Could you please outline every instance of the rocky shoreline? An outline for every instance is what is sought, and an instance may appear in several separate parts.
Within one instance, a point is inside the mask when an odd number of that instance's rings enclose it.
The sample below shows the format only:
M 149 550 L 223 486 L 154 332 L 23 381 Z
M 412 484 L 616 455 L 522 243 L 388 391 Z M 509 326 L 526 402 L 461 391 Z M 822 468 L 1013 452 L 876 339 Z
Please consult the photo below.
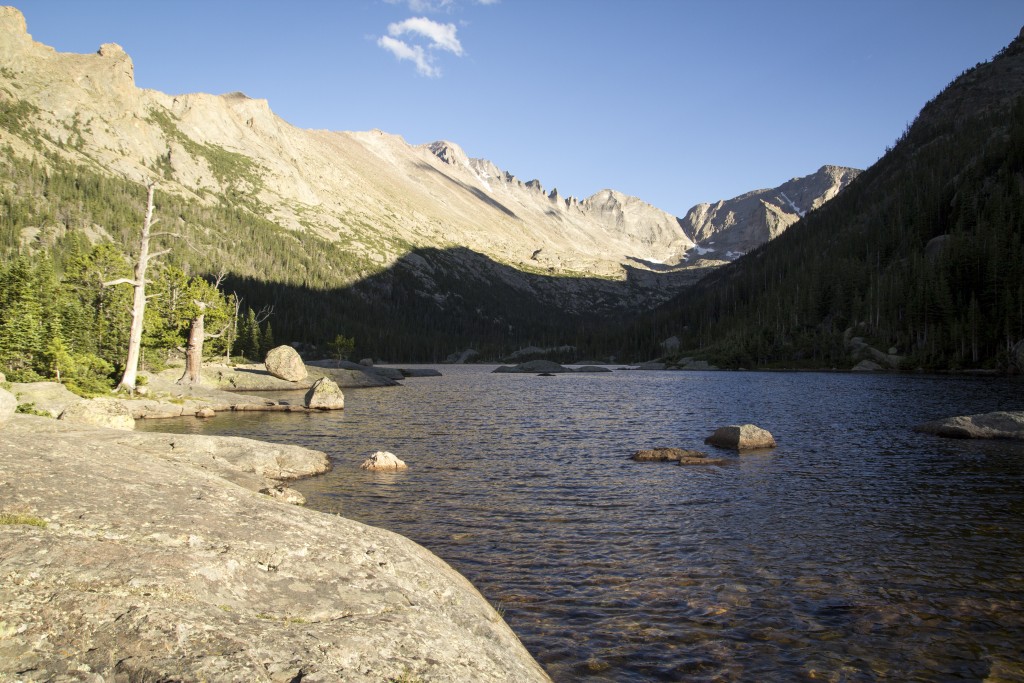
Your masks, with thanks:
M 329 379 L 340 388 L 356 388 L 397 386 L 402 373 L 384 368 L 369 368 L 348 364 L 331 367 L 310 364 L 306 365 L 307 373 L 303 379 L 295 381 L 284 380 L 270 374 L 263 364 L 233 366 L 210 364 L 203 367 L 201 385 L 180 385 L 176 383 L 181 374 L 181 367 L 173 367 L 158 373 L 140 373 L 141 385 L 134 397 L 122 395 L 92 399 L 84 399 L 67 390 L 63 385 L 52 382 L 15 383 L 10 387 L 19 405 L 25 405 L 35 412 L 59 418 L 69 407 L 78 406 L 80 422 L 94 418 L 92 423 L 101 426 L 116 426 L 116 421 L 104 420 L 103 416 L 126 415 L 135 420 L 195 416 L 208 417 L 218 412 L 236 411 L 303 412 L 309 410 L 300 394 L 294 400 L 270 399 L 254 395 L 255 392 L 306 392 L 323 378 Z
M 239 438 L 147 433 L 101 428 L 32 415 L 11 414 L 17 398 L 0 389 L 0 605 L 0 680 L 28 681 L 201 680 L 234 681 L 545 681 L 549 680 L 494 609 L 469 582 L 432 553 L 401 536 L 340 517 L 285 504 L 303 502 L 284 482 L 326 471 L 331 466 L 324 452 Z

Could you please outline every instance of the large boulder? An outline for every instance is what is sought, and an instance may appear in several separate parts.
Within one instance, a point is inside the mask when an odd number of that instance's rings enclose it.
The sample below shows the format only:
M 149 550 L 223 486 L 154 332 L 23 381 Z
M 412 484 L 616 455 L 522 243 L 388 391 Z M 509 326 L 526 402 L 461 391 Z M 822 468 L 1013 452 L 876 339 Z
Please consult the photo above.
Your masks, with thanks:
M 8 421 L 15 412 L 17 407 L 17 400 L 11 393 L 1 388 L 0 389 L 0 425 L 1 425 Z
M 952 438 L 988 439 L 992 438 L 1024 440 L 1024 411 L 1015 412 L 1000 411 L 990 413 L 952 417 L 915 426 L 914 431 Z
M 115 399 L 94 398 L 90 400 L 82 401 L 69 405 L 60 415 L 58 419 L 75 424 L 88 425 L 114 429 L 129 430 L 134 430 L 135 421 L 129 409 L 123 401 Z
M 12 385 L 12 391 L 15 395 L 19 404 L 29 404 L 36 412 L 47 413 L 52 417 L 56 418 L 69 406 L 85 400 L 71 392 L 62 384 L 55 382 L 33 382 L 31 383 L 16 383 Z
M 335 410 L 344 408 L 344 395 L 342 391 L 334 381 L 327 377 L 322 377 L 315 382 L 305 395 L 304 403 L 307 408 L 323 410 Z
M 776 447 L 776 443 L 771 433 L 764 429 L 752 424 L 732 425 L 718 428 L 713 434 L 705 439 L 705 443 L 722 448 L 731 449 L 739 451 L 772 448 Z
M 268 372 L 275 377 L 293 382 L 297 382 L 306 378 L 307 370 L 301 358 L 295 349 L 287 345 L 282 345 L 270 350 L 265 360 L 265 365 Z
M 392 471 L 403 470 L 408 468 L 407 464 L 392 453 L 385 451 L 378 451 L 364 461 L 361 465 L 361 469 L 375 471 Z

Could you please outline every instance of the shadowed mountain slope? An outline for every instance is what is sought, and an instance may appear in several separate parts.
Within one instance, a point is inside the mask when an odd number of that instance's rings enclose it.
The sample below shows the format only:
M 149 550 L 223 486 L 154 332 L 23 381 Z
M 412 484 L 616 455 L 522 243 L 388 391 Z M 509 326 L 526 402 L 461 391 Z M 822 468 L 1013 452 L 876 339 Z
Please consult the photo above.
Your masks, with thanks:
M 705 278 L 697 287 L 660 310 L 652 332 L 633 353 L 657 353 L 657 339 L 679 334 L 686 349 L 700 349 L 727 365 L 753 367 L 776 363 L 849 366 L 849 338 L 864 337 L 878 349 L 896 348 L 908 367 L 936 368 L 984 367 L 1007 370 L 1024 364 L 1021 341 L 1024 333 L 1024 35 L 991 60 L 966 71 L 926 106 L 893 148 L 830 203 L 808 215 L 772 241 Z

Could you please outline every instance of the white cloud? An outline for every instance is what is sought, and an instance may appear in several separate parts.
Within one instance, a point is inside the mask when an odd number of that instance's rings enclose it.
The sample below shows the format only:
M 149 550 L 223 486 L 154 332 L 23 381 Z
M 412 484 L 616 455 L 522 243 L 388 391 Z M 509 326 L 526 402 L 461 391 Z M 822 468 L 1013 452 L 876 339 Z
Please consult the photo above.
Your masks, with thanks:
M 388 36 L 383 36 L 376 41 L 379 46 L 389 51 L 400 60 L 406 60 L 414 62 L 419 73 L 428 77 L 439 77 L 441 73 L 439 69 L 434 66 L 422 47 L 418 45 L 411 46 L 401 40 Z
M 450 11 L 454 8 L 455 0 L 385 0 L 390 4 L 407 4 L 409 11 L 423 13 Z M 483 0 L 490 3 L 493 0 Z
M 397 23 L 389 24 L 388 29 L 390 36 L 397 37 L 410 33 L 425 37 L 431 41 L 430 48 L 446 50 L 458 56 L 463 55 L 463 49 L 457 37 L 457 27 L 453 24 L 442 24 L 423 17 L 413 17 Z

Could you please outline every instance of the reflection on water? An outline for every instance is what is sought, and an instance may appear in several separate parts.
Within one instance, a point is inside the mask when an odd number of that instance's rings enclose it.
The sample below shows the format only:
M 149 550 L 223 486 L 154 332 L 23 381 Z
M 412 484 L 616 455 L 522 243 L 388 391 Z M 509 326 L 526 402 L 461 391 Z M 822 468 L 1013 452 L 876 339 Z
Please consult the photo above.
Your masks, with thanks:
M 787 373 L 695 373 L 631 372 L 549 377 L 486 374 L 487 367 L 443 367 L 444 378 L 407 379 L 404 387 L 347 391 L 345 413 L 219 415 L 216 419 L 145 423 L 143 428 L 234 434 L 307 445 L 329 452 L 337 467 L 331 474 L 296 484 L 311 506 L 399 532 L 430 548 L 469 578 L 502 614 L 556 681 L 751 680 L 1024 680 L 1024 443 L 943 440 L 913 433 L 908 427 L 930 418 L 1001 409 L 1024 409 L 1024 385 L 1014 380 Z M 774 432 L 778 449 L 734 458 L 724 466 L 681 467 L 663 463 L 634 463 L 626 457 L 635 449 L 663 446 L 698 448 L 716 426 L 751 421 Z M 405 473 L 383 474 L 358 470 L 362 459 L 377 449 L 391 450 L 411 466 Z

